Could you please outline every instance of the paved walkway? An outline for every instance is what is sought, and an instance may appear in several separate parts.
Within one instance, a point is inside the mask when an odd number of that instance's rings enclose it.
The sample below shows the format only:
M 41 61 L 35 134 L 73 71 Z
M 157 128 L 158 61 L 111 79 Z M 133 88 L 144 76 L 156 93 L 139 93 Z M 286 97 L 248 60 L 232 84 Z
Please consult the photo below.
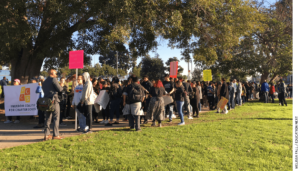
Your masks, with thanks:
M 3 106 L 3 100 L 1 105 L 1 98 L 0 100 L 0 149 L 14 147 L 16 146 L 29 144 L 38 142 L 43 141 L 44 135 L 43 129 L 42 128 L 36 129 L 32 128 L 37 125 L 38 121 L 37 117 L 30 119 L 30 117 L 28 116 L 21 117 L 21 119 L 20 123 L 16 124 L 13 123 L 7 124 L 2 123 L 6 120 L 2 106 Z M 64 120 L 64 122 L 68 125 L 66 126 L 58 128 L 60 129 L 60 135 L 63 137 L 68 137 L 83 134 L 76 131 L 75 130 L 75 121 L 76 120 L 73 119 L 69 120 Z M 111 127 L 106 127 L 102 124 L 97 123 L 93 123 L 93 131 L 98 131 L 112 129 L 127 127 L 128 127 L 128 122 L 122 122 L 121 120 L 120 124 L 115 124 Z M 206 108 L 201 112 L 206 112 L 209 110 Z M 14 121 L 15 117 L 13 117 Z M 74 116 L 71 115 L 73 118 Z M 121 118 L 123 118 L 122 115 Z M 72 114 L 72 109 L 71 112 Z

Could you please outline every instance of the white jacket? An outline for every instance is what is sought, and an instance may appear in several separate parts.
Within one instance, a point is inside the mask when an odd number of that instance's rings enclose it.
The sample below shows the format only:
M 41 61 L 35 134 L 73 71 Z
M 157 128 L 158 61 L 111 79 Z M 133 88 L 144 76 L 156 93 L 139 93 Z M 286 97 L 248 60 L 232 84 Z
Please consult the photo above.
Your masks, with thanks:
M 72 103 L 72 105 L 78 105 L 80 103 L 82 95 L 83 87 L 83 85 L 77 85 L 74 90 L 74 95 Z

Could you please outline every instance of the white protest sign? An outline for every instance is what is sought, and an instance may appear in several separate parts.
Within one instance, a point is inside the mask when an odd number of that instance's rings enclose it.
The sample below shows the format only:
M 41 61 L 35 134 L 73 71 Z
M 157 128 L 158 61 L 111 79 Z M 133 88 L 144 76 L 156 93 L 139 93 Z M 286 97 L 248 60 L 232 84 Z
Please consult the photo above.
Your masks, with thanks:
M 107 90 L 101 90 L 98 96 L 95 101 L 95 103 L 100 104 L 98 105 L 102 106 L 103 109 L 107 109 L 106 108 L 109 102 L 109 94 L 105 91 Z
M 37 105 L 37 101 L 39 97 L 39 95 L 36 91 L 38 86 L 38 82 L 33 84 L 29 84 L 16 86 L 5 86 L 4 91 L 5 96 L 4 100 L 5 104 L 5 116 L 27 116 L 36 115 L 38 114 Z

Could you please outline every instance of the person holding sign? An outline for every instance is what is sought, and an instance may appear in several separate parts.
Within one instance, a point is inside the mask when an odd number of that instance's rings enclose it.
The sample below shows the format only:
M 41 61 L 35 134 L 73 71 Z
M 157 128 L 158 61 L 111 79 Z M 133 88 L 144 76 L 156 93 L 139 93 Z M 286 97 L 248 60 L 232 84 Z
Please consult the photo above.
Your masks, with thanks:
M 225 78 L 222 78 L 221 81 L 222 81 L 222 85 L 220 93 L 221 99 L 222 97 L 227 99 L 229 98 L 229 94 L 226 82 L 225 83 Z M 226 104 L 223 110 L 224 115 L 225 114 L 229 113 L 228 112 Z M 216 113 L 220 113 L 220 109 L 219 107 Z
M 20 85 L 20 80 L 19 79 L 15 79 L 13 83 L 14 86 L 16 86 Z M 8 120 L 3 123 L 12 123 L 13 121 L 12 120 L 12 116 L 8 116 L 7 119 Z M 15 119 L 14 123 L 20 123 L 20 116 L 16 116 L 16 121 Z
M 42 86 L 44 93 L 44 98 L 50 98 L 53 102 L 54 107 L 54 111 L 48 112 L 49 111 L 46 112 L 45 131 L 44 130 L 45 135 L 44 140 L 55 139 L 61 140 L 63 138 L 59 136 L 59 127 L 60 113 L 60 109 L 58 96 L 58 92 L 62 92 L 63 88 L 60 86 L 58 81 L 56 77 L 57 77 L 57 71 L 53 69 L 50 69 L 48 73 L 49 75 L 45 81 L 43 82 Z M 53 136 L 50 135 L 50 126 L 52 119 L 53 118 L 54 125 L 53 132 Z

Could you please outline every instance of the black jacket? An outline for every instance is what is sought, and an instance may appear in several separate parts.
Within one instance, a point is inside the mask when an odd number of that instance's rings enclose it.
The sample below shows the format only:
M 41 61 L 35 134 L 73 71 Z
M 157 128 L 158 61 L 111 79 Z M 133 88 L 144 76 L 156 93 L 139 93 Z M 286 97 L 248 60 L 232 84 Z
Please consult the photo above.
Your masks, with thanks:
M 152 97 L 162 97 L 165 93 L 165 88 L 162 87 L 158 88 L 153 87 L 150 89 L 150 93 Z
M 152 83 L 148 80 L 149 81 L 143 82 L 141 84 L 148 92 L 150 92 L 151 87 L 153 87 Z
M 175 101 L 184 101 L 185 91 L 184 87 L 182 86 L 180 87 L 176 87 L 175 96 Z

